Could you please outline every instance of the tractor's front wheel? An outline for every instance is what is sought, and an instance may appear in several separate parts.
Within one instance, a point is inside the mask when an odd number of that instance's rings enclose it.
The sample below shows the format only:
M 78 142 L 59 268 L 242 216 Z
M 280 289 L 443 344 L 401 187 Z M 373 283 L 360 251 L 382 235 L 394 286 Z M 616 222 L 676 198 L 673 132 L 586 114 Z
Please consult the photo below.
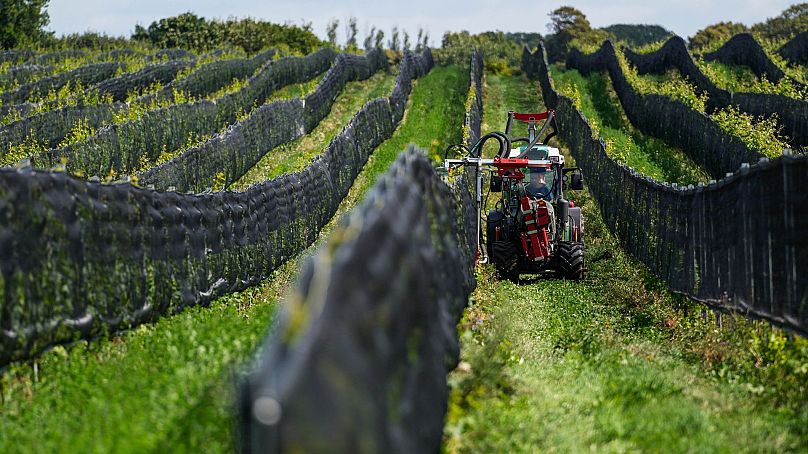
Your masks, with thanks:
M 567 241 L 563 241 L 558 243 L 557 260 L 557 272 L 560 278 L 571 280 L 583 280 L 585 271 L 584 258 L 583 243 Z
M 513 242 L 507 241 L 494 241 L 491 247 L 492 259 L 497 271 L 500 279 L 505 279 L 517 282 L 519 277 L 518 269 L 518 263 L 519 251 L 517 247 Z

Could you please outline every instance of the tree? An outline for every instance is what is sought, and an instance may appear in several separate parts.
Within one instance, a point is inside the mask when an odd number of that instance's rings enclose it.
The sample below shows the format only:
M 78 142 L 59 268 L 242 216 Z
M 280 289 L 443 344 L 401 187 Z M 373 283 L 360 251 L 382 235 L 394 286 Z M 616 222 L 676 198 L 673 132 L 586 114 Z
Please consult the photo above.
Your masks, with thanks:
M 337 47 L 337 31 L 339 24 L 339 20 L 333 19 L 327 24 L 326 29 L 327 38 L 329 43 L 332 47 Z
M 392 28 L 391 35 L 391 39 L 389 42 L 389 48 L 394 51 L 397 52 L 399 51 L 399 31 L 396 25 Z
M 602 30 L 593 29 L 585 15 L 578 9 L 568 6 L 563 6 L 553 11 L 549 14 L 551 21 L 548 28 L 554 33 L 547 38 L 548 44 L 548 53 L 551 60 L 556 61 L 563 59 L 570 48 L 570 44 L 574 41 L 580 45 L 596 45 L 609 37 L 608 33 Z
M 776 40 L 786 40 L 801 32 L 808 30 L 808 3 L 799 3 L 791 6 L 785 10 L 778 16 L 768 19 L 764 22 L 753 26 L 751 30 L 765 39 Z
M 406 51 L 410 50 L 410 38 L 408 32 L 405 30 L 403 33 L 403 38 L 402 51 Z
M 692 50 L 704 50 L 710 48 L 716 48 L 734 35 L 748 31 L 747 27 L 743 24 L 730 22 L 720 22 L 709 26 L 697 32 L 693 37 L 689 38 L 689 45 Z
M 382 48 L 383 46 L 384 39 L 385 33 L 380 29 L 376 31 L 376 35 L 374 39 L 374 47 L 378 48 Z
M 363 45 L 363 46 L 366 51 L 372 49 L 373 45 L 373 40 L 375 36 L 376 31 L 375 27 L 371 27 L 370 31 L 369 31 L 364 40 Z
M 609 33 L 619 40 L 623 41 L 632 46 L 641 46 L 665 40 L 674 35 L 674 33 L 658 25 L 632 24 L 615 24 L 602 29 Z
M 429 32 L 427 31 L 425 31 L 423 36 L 423 40 L 421 45 L 422 49 L 426 49 L 428 47 L 429 39 Z
M 46 9 L 50 0 L 0 0 L 0 43 L 4 49 L 8 49 L 20 46 L 30 46 L 41 42 L 54 34 L 43 29 L 49 24 L 49 16 Z
M 158 48 L 167 48 L 178 47 L 203 52 L 225 45 L 239 46 L 248 53 L 253 53 L 269 47 L 286 47 L 292 51 L 308 54 L 324 44 L 311 31 L 292 25 L 281 25 L 249 18 L 239 19 L 232 18 L 225 21 L 209 20 L 189 12 L 178 16 L 161 19 L 150 24 L 148 28 L 137 26 L 132 36 L 134 40 L 149 42 Z
M 355 51 L 357 48 L 357 43 L 356 39 L 358 31 L 357 26 L 357 19 L 354 17 L 350 17 L 346 25 L 346 48 L 351 51 Z

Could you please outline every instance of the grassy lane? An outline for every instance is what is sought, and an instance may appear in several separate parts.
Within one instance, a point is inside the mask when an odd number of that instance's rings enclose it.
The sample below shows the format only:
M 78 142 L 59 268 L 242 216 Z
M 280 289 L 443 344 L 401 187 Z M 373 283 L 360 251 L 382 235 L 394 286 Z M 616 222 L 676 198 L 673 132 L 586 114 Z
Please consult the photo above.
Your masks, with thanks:
M 591 197 L 585 191 L 571 196 L 586 211 L 588 278 L 582 283 L 526 278 L 517 284 L 497 280 L 490 265 L 478 269 L 479 285 L 461 326 L 462 363 L 450 377 L 452 391 L 445 435 L 444 452 L 718 452 L 799 451 L 805 449 L 808 438 L 808 341 L 787 342 L 783 333 L 761 324 L 734 318 L 734 329 L 718 329 L 711 317 L 701 318 L 701 308 L 664 290 L 664 285 L 628 257 L 608 232 Z M 499 110 L 491 106 L 486 113 Z
M 340 132 L 360 109 L 368 102 L 378 97 L 391 95 L 395 79 L 395 75 L 382 72 L 378 72 L 371 77 L 362 81 L 349 82 L 344 88 L 334 103 L 328 115 L 310 132 L 294 141 L 280 146 L 270 151 L 240 179 L 230 187 L 234 190 L 243 190 L 251 185 L 283 174 L 301 170 L 310 164 L 312 160 L 324 150 L 332 139 Z
M 81 344 L 67 349 L 57 348 L 37 360 L 37 371 L 27 365 L 16 366 L 2 375 L 3 400 L 0 421 L 0 452 L 145 452 L 232 452 L 232 403 L 233 381 L 243 363 L 249 360 L 272 322 L 277 305 L 295 280 L 300 257 L 284 265 L 262 284 L 239 294 L 218 299 L 207 308 L 191 308 L 177 315 L 107 340 Z M 338 211 L 335 221 L 359 202 L 378 176 L 386 170 L 407 143 L 413 142 L 423 147 L 435 149 L 459 140 L 468 69 L 438 67 L 416 82 L 407 115 L 392 138 L 380 146 L 373 154 Z M 319 236 L 327 238 L 335 220 Z M 309 255 L 315 248 L 310 248 L 301 257 Z
M 668 146 L 665 142 L 645 135 L 635 129 L 626 116 L 618 99 L 612 88 L 608 75 L 597 73 L 584 77 L 576 70 L 561 71 L 553 66 L 552 74 L 556 88 L 579 102 L 579 107 L 596 128 L 607 143 L 607 151 L 615 158 L 620 160 L 641 173 L 658 180 L 682 184 L 690 184 L 710 180 L 709 176 L 691 159 L 683 151 Z

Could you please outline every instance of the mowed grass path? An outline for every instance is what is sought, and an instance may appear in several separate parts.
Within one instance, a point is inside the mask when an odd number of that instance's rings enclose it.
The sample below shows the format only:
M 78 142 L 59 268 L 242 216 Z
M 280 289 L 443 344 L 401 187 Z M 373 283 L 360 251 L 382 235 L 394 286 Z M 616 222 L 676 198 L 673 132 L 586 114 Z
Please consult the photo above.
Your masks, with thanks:
M 276 310 L 290 286 L 294 284 L 301 257 L 287 263 L 260 285 L 241 293 L 218 299 L 207 308 L 193 308 L 113 338 L 50 351 L 36 360 L 36 371 L 31 365 L 16 365 L 2 375 L 2 404 L 0 408 L 0 452 L 233 452 L 233 394 L 235 381 L 272 325 Z M 379 175 L 384 172 L 409 142 L 423 147 L 437 149 L 460 140 L 469 68 L 439 67 L 415 83 L 407 114 L 392 138 L 377 148 L 341 206 L 333 221 L 320 235 L 321 240 L 327 237 L 337 219 L 357 204 Z M 305 257 L 313 251 L 314 246 L 300 256 Z
M 444 452 L 761 452 L 800 451 L 806 449 L 808 408 L 808 342 L 786 342 L 783 333 L 738 318 L 734 329 L 718 330 L 711 316 L 701 319 L 701 307 L 666 291 L 664 285 L 626 255 L 608 232 L 593 200 L 585 190 L 566 194 L 585 209 L 588 279 L 579 283 L 525 276 L 519 284 L 497 280 L 490 264 L 478 268 L 478 286 L 460 328 L 462 343 L 462 364 L 449 376 L 452 390 L 445 434 Z M 499 97 L 504 78 L 488 77 L 487 104 L 506 98 Z M 510 107 L 486 106 L 485 114 L 507 111 Z M 539 103 L 537 92 L 529 103 Z

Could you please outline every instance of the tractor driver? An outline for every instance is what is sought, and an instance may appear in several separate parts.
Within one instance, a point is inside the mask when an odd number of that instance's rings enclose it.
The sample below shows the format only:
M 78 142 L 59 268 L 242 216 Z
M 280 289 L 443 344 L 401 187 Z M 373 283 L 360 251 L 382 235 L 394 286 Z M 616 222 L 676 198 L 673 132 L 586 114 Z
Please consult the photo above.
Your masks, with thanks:
M 551 193 L 551 187 L 547 184 L 546 177 L 547 170 L 545 168 L 537 167 L 531 167 L 526 169 L 529 173 L 529 181 L 526 187 L 527 193 L 534 197 L 541 198 L 545 198 Z

